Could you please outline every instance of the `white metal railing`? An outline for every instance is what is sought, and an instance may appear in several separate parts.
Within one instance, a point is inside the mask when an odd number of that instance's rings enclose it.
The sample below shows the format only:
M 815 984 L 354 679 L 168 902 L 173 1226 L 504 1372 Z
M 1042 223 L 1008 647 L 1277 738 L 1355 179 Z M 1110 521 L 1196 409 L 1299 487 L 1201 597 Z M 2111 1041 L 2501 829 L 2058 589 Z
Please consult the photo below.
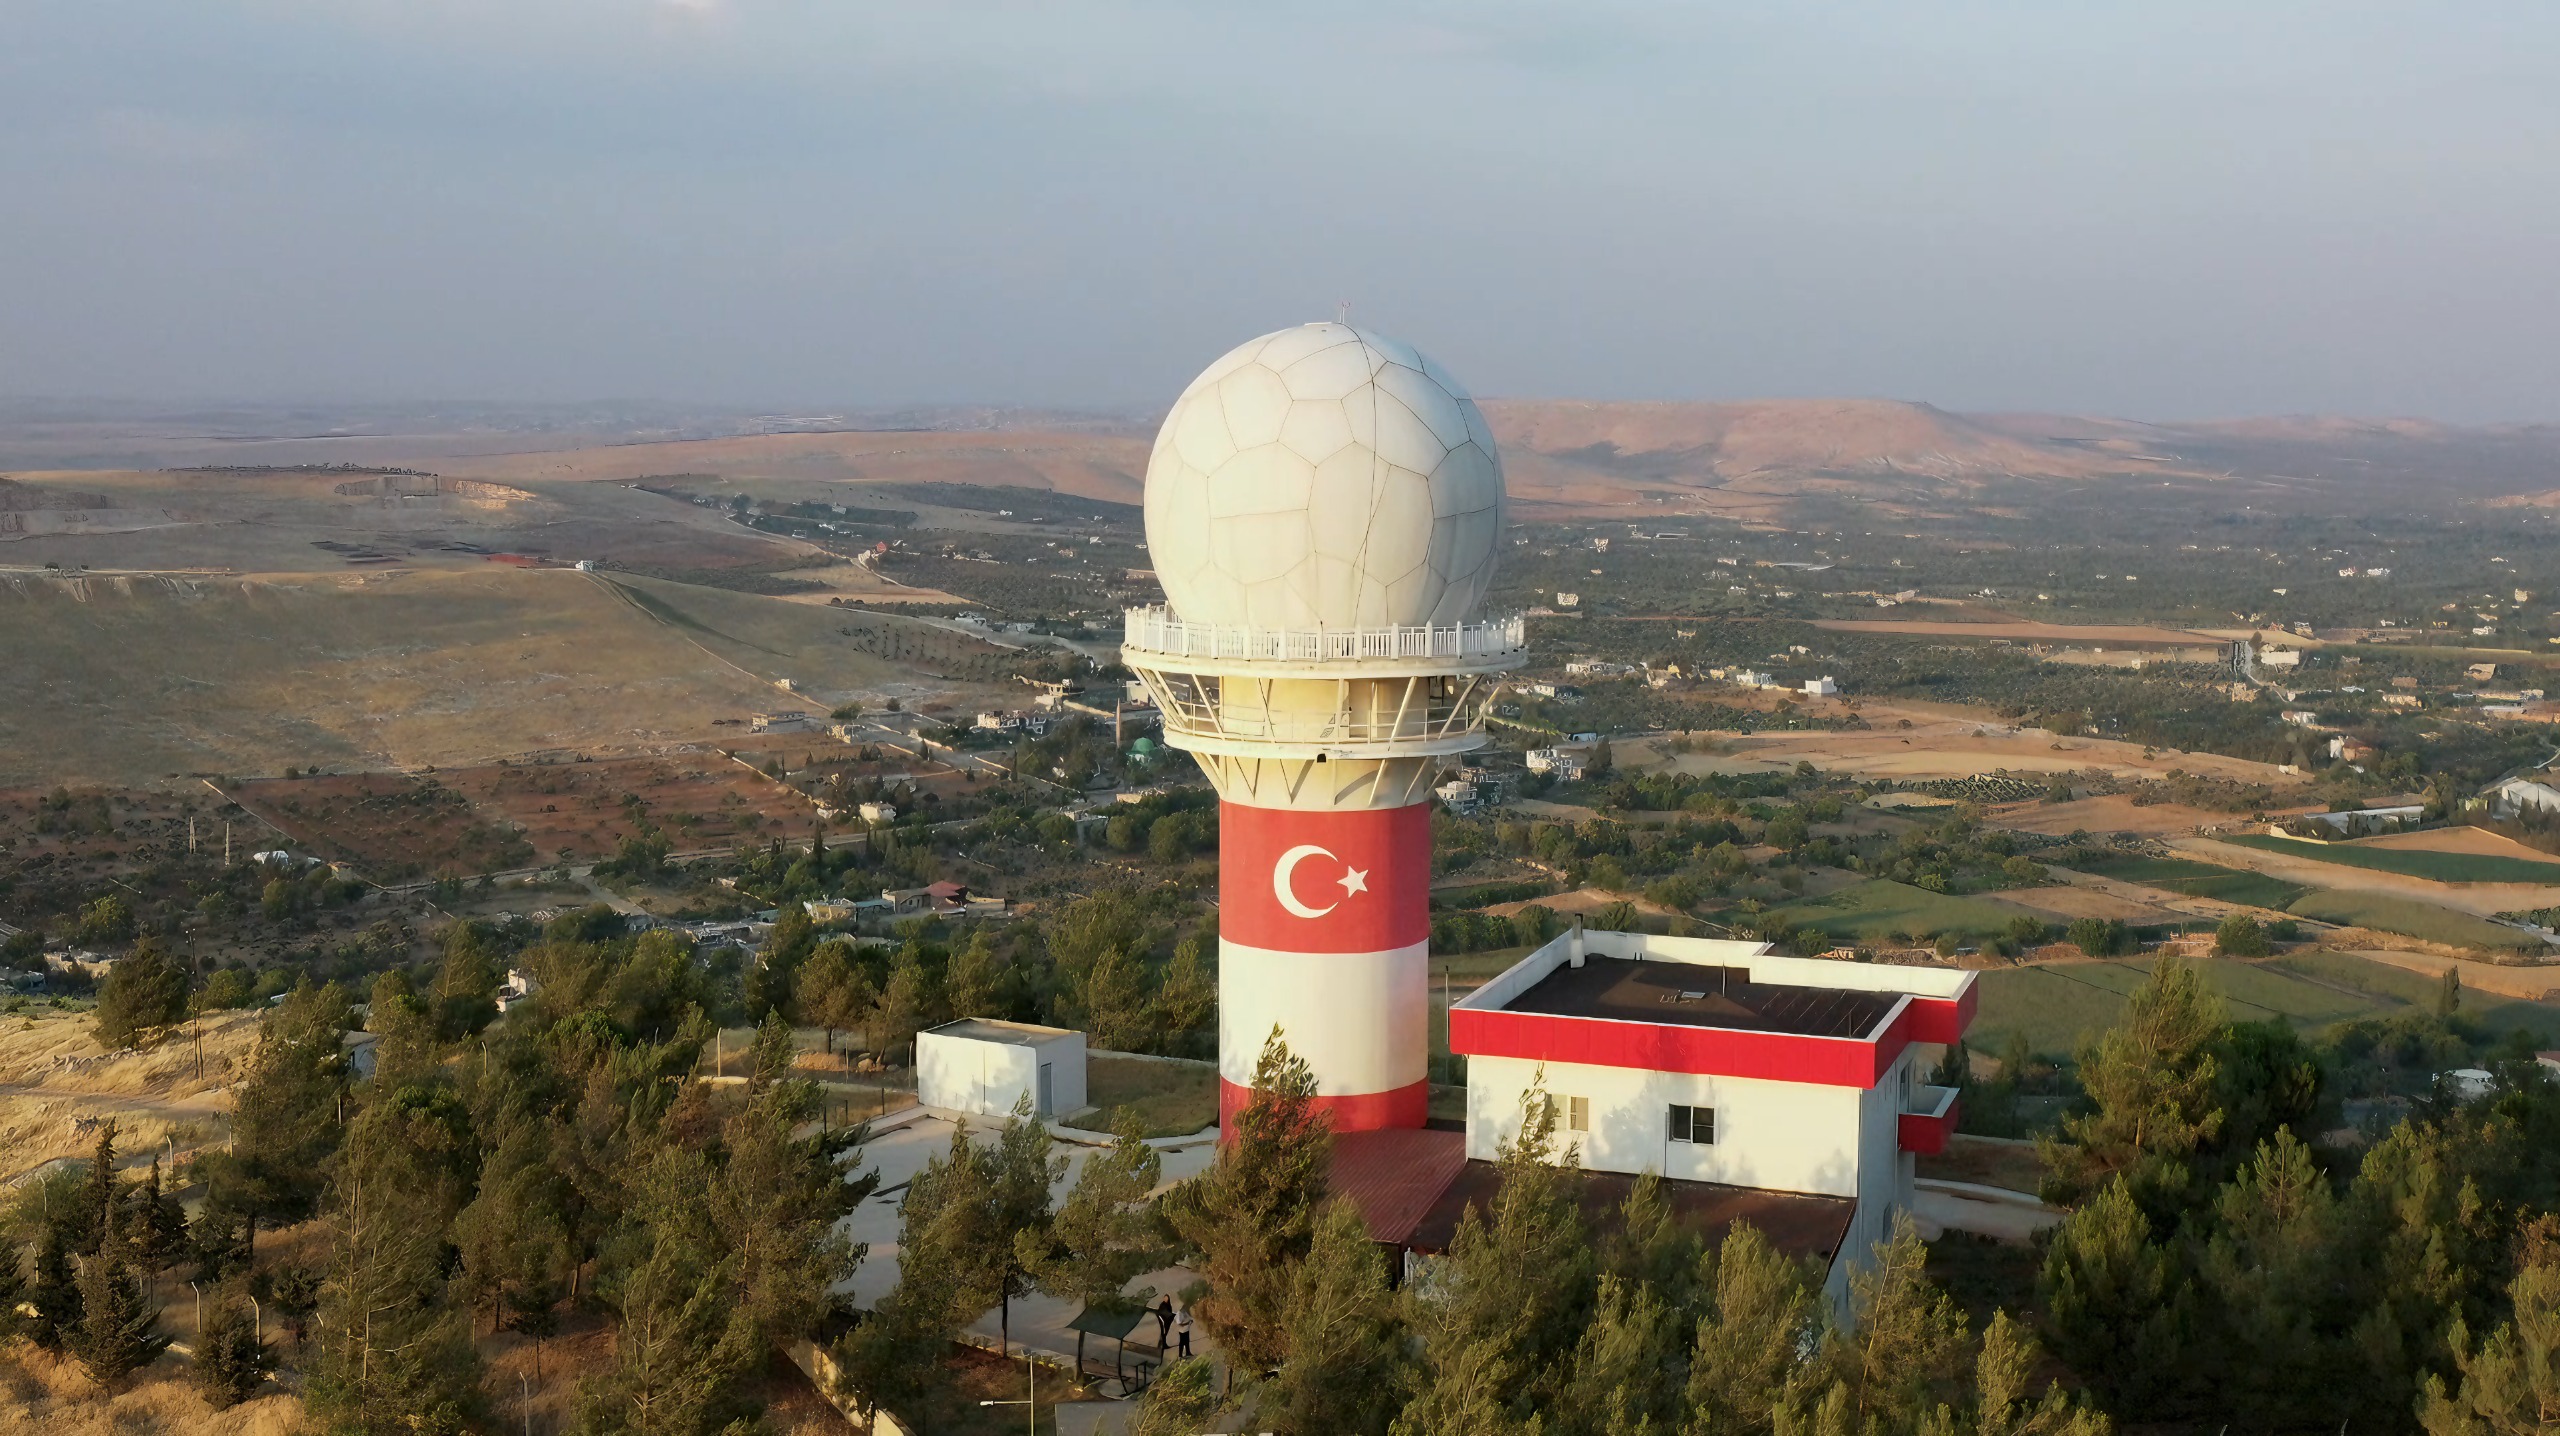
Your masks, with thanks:
M 1525 649 L 1525 620 L 1520 616 L 1470 623 L 1335 630 L 1319 629 L 1275 629 L 1185 622 L 1160 605 L 1126 610 L 1124 645 L 1142 652 L 1175 657 L 1275 661 L 1316 661 L 1366 659 L 1472 659 L 1504 656 Z

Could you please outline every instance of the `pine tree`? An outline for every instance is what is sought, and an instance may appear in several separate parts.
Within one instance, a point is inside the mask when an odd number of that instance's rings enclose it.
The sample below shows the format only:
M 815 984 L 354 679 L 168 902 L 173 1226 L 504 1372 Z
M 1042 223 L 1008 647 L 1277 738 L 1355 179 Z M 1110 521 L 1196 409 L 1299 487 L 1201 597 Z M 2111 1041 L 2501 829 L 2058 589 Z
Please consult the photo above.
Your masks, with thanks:
M 83 1316 L 82 1292 L 76 1276 L 68 1234 L 60 1224 L 47 1223 L 40 1234 L 27 1301 L 34 1308 L 28 1334 L 40 1347 L 58 1354 L 70 1350 Z
M 1574 1148 L 1555 1153 L 1557 1113 L 1540 1077 L 1523 1095 L 1520 1128 L 1499 1147 L 1499 1179 L 1489 1208 L 1465 1211 L 1429 1294 L 1416 1297 L 1411 1323 L 1422 1338 L 1425 1363 L 1420 1393 L 1396 1423 L 1399 1434 L 1492 1428 L 1485 1423 L 1525 1422 L 1552 1394 L 1563 1360 L 1579 1339 L 1595 1293 L 1595 1257 L 1575 1200 L 1581 1178 Z
M 1086 971 L 1075 992 L 1076 1009 L 1081 1012 L 1091 1045 L 1109 1051 L 1150 1051 L 1155 1044 L 1155 1031 L 1145 968 L 1121 946 L 1105 949 Z
M 2224 1029 L 2223 1006 L 2204 985 L 2198 969 L 2188 961 L 2162 960 L 2131 998 L 2125 1018 L 2081 1050 L 2077 1066 L 2094 1110 L 2065 1121 L 2062 1140 L 2048 1137 L 2040 1144 L 2049 1172 L 2047 1196 L 2072 1203 L 2120 1173 L 2132 1181 L 2135 1198 L 2156 1215 L 2173 1211 L 2188 1198 L 2192 1182 L 2187 1160 L 2222 1130 L 2223 1116 L 2215 1100 L 2218 1067 L 2214 1048 Z
M 800 970 L 795 981 L 794 1000 L 801 1021 L 824 1028 L 826 1051 L 832 1052 L 835 1033 L 860 1026 L 876 999 L 867 975 L 854 960 L 850 945 L 837 940 L 823 945 Z
M 478 922 L 457 922 L 447 928 L 443 936 L 443 956 L 432 993 L 435 1021 L 440 1035 L 448 1042 L 479 1034 L 497 1016 L 495 999 L 501 981 Z
M 1196 1318 L 1238 1371 L 1252 1374 L 1277 1366 L 1286 1354 L 1286 1317 L 1296 1268 L 1312 1245 L 1315 1213 L 1328 1193 L 1332 1136 L 1329 1117 L 1314 1106 L 1314 1079 L 1308 1065 L 1292 1053 L 1276 1025 L 1258 1059 L 1251 1095 L 1208 1171 L 1170 1192 L 1163 1203 L 1167 1218 L 1185 1243 L 1201 1255 L 1194 1268 L 1208 1281 L 1210 1291 L 1191 1307 Z
M 358 1123 L 333 1175 L 326 1215 L 331 1255 L 317 1313 L 316 1353 L 309 1369 L 306 1398 L 311 1410 L 331 1430 L 366 1436 L 452 1436 L 471 1428 L 480 1406 L 478 1362 L 469 1339 L 469 1317 L 447 1300 L 444 1236 L 454 1213 L 439 1180 L 440 1154 L 411 1150 L 407 1123 L 386 1118 Z
M 1162 1177 L 1162 1156 L 1146 1143 L 1134 1115 L 1123 1114 L 1113 1148 L 1089 1157 L 1050 1221 L 1045 1246 L 1025 1252 L 1025 1266 L 1040 1291 L 1081 1306 L 1106 1309 L 1144 1303 L 1145 1295 L 1134 1299 L 1124 1292 L 1129 1282 L 1168 1263 L 1171 1255 L 1163 1248 L 1147 1198 Z M 1077 1356 L 1081 1368 L 1084 1335 L 1079 1332 Z
M 78 1282 L 82 1311 L 69 1346 L 94 1381 L 110 1386 L 130 1372 L 155 1360 L 168 1346 L 171 1338 L 159 1330 L 160 1306 L 147 1292 L 145 1277 L 134 1260 L 119 1211 L 112 1208 L 98 1250 L 82 1258 Z
M 1749 1223 L 1735 1223 L 1714 1251 L 1700 1259 L 1697 1288 L 1703 1308 L 1698 1317 L 1687 1379 L 1687 1399 L 1696 1423 L 1712 1433 L 1768 1431 L 1773 1410 L 1785 1407 L 1808 1379 L 1805 1358 L 1823 1329 L 1826 1310 L 1820 1298 L 1824 1273 L 1818 1261 L 1788 1259 Z
M 971 1141 L 966 1122 L 957 1123 L 946 1154 L 929 1159 L 902 1199 L 897 1284 L 835 1348 L 849 1394 L 867 1410 L 908 1407 L 935 1389 L 943 1377 L 938 1359 L 956 1331 L 992 1304 L 993 1296 L 975 1284 L 984 1273 L 983 1253 L 992 1241 L 993 1156 Z
M 785 1347 L 814 1333 L 833 1307 L 833 1288 L 850 1275 L 863 1252 L 836 1232 L 837 1223 L 860 1205 L 879 1184 L 876 1172 L 848 1182 L 842 1161 L 862 1132 L 820 1128 L 800 1136 L 818 1104 L 810 1084 L 795 1082 L 778 1085 L 731 1114 L 722 1126 L 716 1172 L 710 1191 L 710 1222 L 734 1260 L 735 1305 L 767 1347 Z
M 188 1226 L 183 1207 L 166 1187 L 159 1158 L 154 1157 L 146 1182 L 133 1192 L 133 1245 L 145 1271 L 156 1272 L 176 1261 L 188 1248 Z
M 2364 1381 L 2401 1379 L 2398 1370 L 2374 1371 L 2374 1351 L 2350 1333 L 2374 1308 L 2344 1257 L 2350 1248 L 2345 1213 L 2307 1146 L 2281 1131 L 2218 1197 L 2215 1228 L 2200 1265 L 2200 1278 L 2219 1339 L 2209 1348 L 2228 1364 L 2232 1378 L 2220 1384 L 2231 1414 L 2260 1423 L 2351 1419 Z M 2395 1359 L 2400 1345 L 2395 1334 L 2389 1345 Z
M 2507 1290 L 2512 1315 L 2475 1348 L 2466 1325 L 2457 1317 L 2448 1339 L 2460 1377 L 2458 1388 L 2451 1388 L 2440 1374 L 2427 1377 L 2418 1413 L 2425 1436 L 2544 1436 L 2560 1417 L 2560 1222 L 2546 1215 L 2525 1230 L 2518 1269 Z
M 2154 1239 L 2151 1222 L 2120 1177 L 2066 1218 L 2050 1237 L 2039 1283 L 2046 1324 L 2062 1359 L 2085 1374 L 2111 1407 L 2130 1413 L 2153 1411 L 2175 1401 L 2194 1379 L 2194 1295 L 2177 1254 Z
M 753 1040 L 749 1082 L 750 1092 L 759 1092 L 789 1077 L 795 1068 L 797 1051 L 793 1030 L 778 1009 L 768 1011 Z
M 893 1063 L 902 1051 L 909 1051 L 927 1012 L 931 998 L 918 944 L 910 942 L 901 948 L 892 963 L 889 974 L 873 1010 L 873 1047 L 884 1063 Z
M 1225 1406 L 1215 1392 L 1211 1362 L 1196 1360 L 1169 1364 L 1147 1388 L 1129 1425 L 1130 1436 L 1190 1436 L 1209 1429 Z
M 197 1386 L 214 1410 L 224 1410 L 253 1396 L 276 1364 L 273 1349 L 261 1339 L 251 1313 L 236 1291 L 225 1291 L 207 1306 L 204 1324 L 196 1343 L 195 1369 Z
M 1812 1388 L 1822 1393 L 1817 1402 L 1798 1406 L 1792 1414 L 1801 1425 L 1817 1429 L 1839 1420 L 1847 1430 L 1913 1430 L 1960 1392 L 1969 1364 L 1967 1321 L 1948 1296 L 1928 1282 L 1924 1272 L 1926 1253 L 1908 1214 L 1897 1214 L 1890 1238 L 1874 1248 L 1871 1261 L 1851 1274 L 1850 1323 L 1829 1333 L 1816 1360 Z M 1789 1413 L 1781 1407 L 1778 1429 L 1785 1430 Z
M 85 1256 L 98 1251 L 123 1199 L 115 1173 L 117 1123 L 111 1118 L 102 1124 L 85 1173 L 78 1205 L 69 1225 L 73 1253 Z
M 565 1175 L 552 1163 L 552 1134 L 545 1122 L 521 1116 L 509 1124 L 486 1161 L 474 1197 L 454 1221 L 453 1236 L 461 1258 L 464 1280 L 476 1301 L 486 1301 L 491 1308 L 493 1332 L 501 1309 L 514 1309 L 520 1317 L 548 1310 L 560 1298 L 575 1258 L 570 1226 L 575 1196 Z
M 1153 1023 L 1160 1045 L 1172 1056 L 1197 1048 L 1196 1036 L 1214 1027 L 1216 1004 L 1216 977 L 1203 955 L 1204 945 L 1197 936 L 1178 943 L 1172 959 L 1163 973 L 1156 993 Z
M 266 1019 L 249 1073 L 237 1089 L 229 1152 L 207 1154 L 208 1203 L 252 1221 L 286 1224 L 309 1217 L 322 1195 L 328 1163 L 342 1137 L 341 1110 L 347 1094 L 348 1074 L 342 1039 L 351 1015 L 343 991 L 335 983 L 317 987 L 306 982 Z
M 1648 1171 L 1639 1176 L 1602 1238 L 1598 1253 L 1601 1272 L 1654 1292 L 1667 1307 L 1686 1310 L 1693 1300 L 1707 1248 L 1698 1232 L 1681 1221 L 1658 1174 Z
M 101 1047 L 111 1050 L 155 1046 L 188 1016 L 189 977 L 186 969 L 170 957 L 153 938 L 145 938 L 111 968 L 99 991 L 92 1030 Z
M 1379 1248 L 1369 1237 L 1356 1205 L 1336 1197 L 1318 1213 L 1309 1253 L 1297 1269 L 1283 1334 L 1287 1349 L 1285 1362 L 1257 1395 L 1255 1416 L 1281 1436 L 1383 1436 L 1402 1402 L 1406 1384 L 1395 1298 L 1389 1289 Z
M 1546 1405 L 1558 1436 L 1667 1436 L 1678 1429 L 1685 1386 L 1683 1360 L 1686 1335 L 1676 1312 L 1651 1288 L 1611 1274 L 1600 1277 L 1595 1308 L 1571 1357 L 1558 1397 Z
M 990 1254 L 1000 1316 L 1000 1337 L 1009 1346 L 1010 1300 L 1031 1290 L 1037 1261 L 1050 1249 L 1052 1235 L 1049 1191 L 1063 1179 L 1069 1163 L 1065 1156 L 1051 1157 L 1052 1139 L 1044 1122 L 1034 1113 L 1029 1092 L 1022 1094 L 1000 1135 L 989 1193 L 992 1217 L 989 1228 L 998 1248 Z
M 992 941 L 982 928 L 954 952 L 947 965 L 944 982 L 947 1005 L 955 1018 L 998 1017 L 998 987 L 1000 975 Z
M 646 1436 L 687 1436 L 718 1429 L 737 1407 L 736 1382 L 762 1354 L 753 1317 L 736 1301 L 737 1258 L 726 1250 L 712 1200 L 713 1164 L 705 1155 L 669 1146 L 656 1149 L 631 1192 L 630 1239 L 637 1254 L 609 1277 L 601 1292 L 620 1316 L 612 1368 L 590 1381 L 581 1395 L 582 1423 L 587 1430 Z

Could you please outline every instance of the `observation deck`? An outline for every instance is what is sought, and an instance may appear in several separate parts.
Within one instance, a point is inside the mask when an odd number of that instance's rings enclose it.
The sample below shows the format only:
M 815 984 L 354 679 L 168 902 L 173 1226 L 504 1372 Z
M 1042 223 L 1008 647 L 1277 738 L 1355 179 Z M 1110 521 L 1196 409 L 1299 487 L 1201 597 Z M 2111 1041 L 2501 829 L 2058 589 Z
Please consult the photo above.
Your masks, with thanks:
M 1238 672 L 1264 677 L 1306 677 L 1381 676 L 1420 673 L 1492 672 L 1519 666 L 1528 656 L 1522 616 L 1456 624 L 1340 629 L 1280 629 L 1187 622 L 1160 605 L 1125 610 L 1124 658 L 1129 664 L 1196 672 Z
M 1470 751 L 1482 744 L 1482 714 L 1492 690 L 1482 676 L 1519 666 L 1528 656 L 1522 617 L 1453 624 L 1345 629 L 1276 629 L 1186 622 L 1162 606 L 1127 609 L 1122 660 L 1148 683 L 1164 715 L 1166 738 L 1175 746 L 1201 755 L 1326 762 L 1440 757 Z

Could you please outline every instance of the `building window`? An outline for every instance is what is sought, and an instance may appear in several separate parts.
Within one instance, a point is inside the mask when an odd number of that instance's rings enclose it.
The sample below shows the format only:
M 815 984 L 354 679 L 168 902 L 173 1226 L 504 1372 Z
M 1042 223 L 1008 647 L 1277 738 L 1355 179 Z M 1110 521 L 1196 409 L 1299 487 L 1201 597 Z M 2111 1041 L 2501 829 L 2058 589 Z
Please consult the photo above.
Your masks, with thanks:
M 1668 1108 L 1668 1133 L 1670 1141 L 1708 1145 L 1715 1142 L 1715 1110 L 1711 1107 L 1675 1105 Z
M 1572 1096 L 1565 1099 L 1565 1125 L 1567 1130 L 1579 1133 L 1589 1132 L 1589 1101 L 1586 1097 Z

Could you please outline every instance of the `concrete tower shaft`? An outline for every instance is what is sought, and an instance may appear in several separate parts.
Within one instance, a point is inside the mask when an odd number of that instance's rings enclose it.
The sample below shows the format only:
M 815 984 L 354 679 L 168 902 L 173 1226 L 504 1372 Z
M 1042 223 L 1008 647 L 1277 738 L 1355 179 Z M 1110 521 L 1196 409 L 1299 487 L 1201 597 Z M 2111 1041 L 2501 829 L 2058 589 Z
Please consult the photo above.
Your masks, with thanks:
M 1220 1053 L 1222 1121 L 1247 1099 L 1256 1058 L 1274 1026 L 1309 1064 L 1338 1130 L 1421 1126 L 1427 1104 L 1430 785 L 1441 759 L 1479 747 L 1490 675 L 1526 659 L 1521 620 L 1328 633 L 1186 624 L 1162 608 L 1128 613 L 1124 661 L 1145 680 L 1164 713 L 1167 742 L 1191 753 L 1221 795 Z

